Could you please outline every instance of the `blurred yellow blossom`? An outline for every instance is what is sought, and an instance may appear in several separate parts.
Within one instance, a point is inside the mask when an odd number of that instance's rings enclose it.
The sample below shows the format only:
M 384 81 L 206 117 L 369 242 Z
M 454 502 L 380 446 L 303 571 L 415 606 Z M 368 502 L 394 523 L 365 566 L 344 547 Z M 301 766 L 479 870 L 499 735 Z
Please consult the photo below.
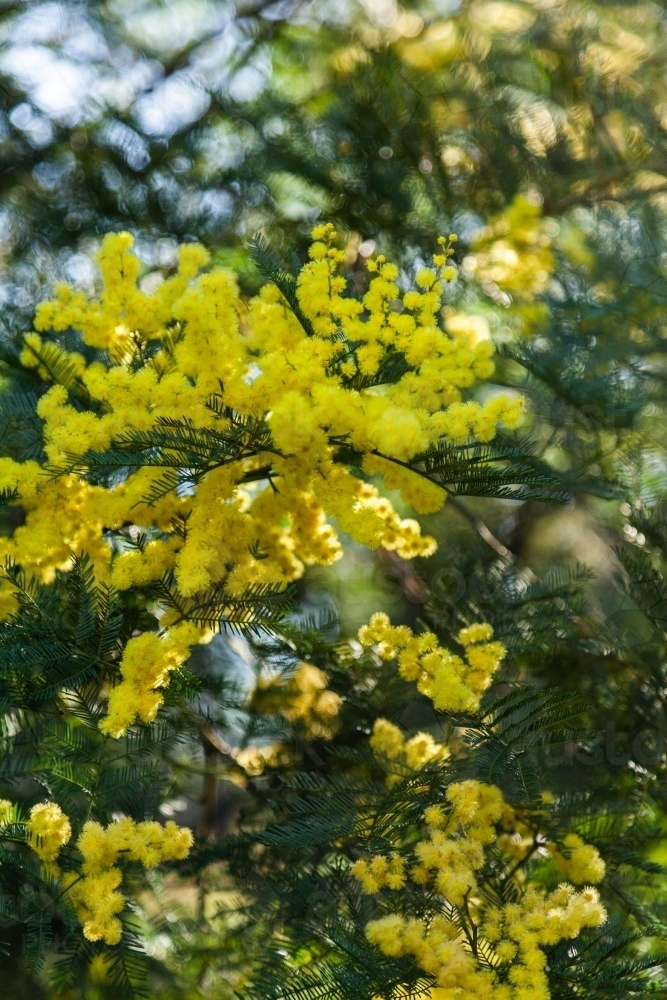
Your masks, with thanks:
M 556 870 L 574 884 L 597 883 L 601 882 L 605 874 L 605 864 L 598 851 L 594 846 L 586 844 L 578 834 L 570 833 L 563 840 L 563 846 L 566 850 L 565 855 L 552 848 L 552 853 Z
M 301 662 L 289 678 L 260 678 L 252 697 L 252 707 L 264 714 L 282 714 L 290 722 L 298 722 L 302 725 L 306 738 L 331 738 L 336 728 L 337 718 L 342 702 L 341 698 L 334 692 L 327 688 L 327 676 L 324 671 L 309 663 Z
M 464 261 L 464 272 L 474 277 L 481 283 L 484 290 L 494 298 L 500 293 L 509 294 L 518 304 L 529 303 L 546 290 L 555 266 L 551 245 L 552 241 L 545 228 L 540 203 L 535 199 L 520 193 L 501 214 L 492 219 L 480 232 L 474 242 L 472 252 Z
M 391 788 L 404 777 L 430 761 L 441 760 L 449 756 L 448 748 L 435 742 L 431 734 L 419 732 L 406 741 L 398 726 L 383 718 L 375 719 L 370 741 L 371 748 L 387 767 L 389 771 L 386 781 L 387 786 Z

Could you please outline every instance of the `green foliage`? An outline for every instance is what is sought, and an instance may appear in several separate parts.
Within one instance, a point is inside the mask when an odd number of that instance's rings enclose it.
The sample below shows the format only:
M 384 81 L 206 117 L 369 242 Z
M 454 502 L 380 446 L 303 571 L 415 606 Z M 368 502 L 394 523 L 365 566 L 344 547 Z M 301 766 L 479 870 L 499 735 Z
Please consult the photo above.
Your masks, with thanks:
M 367 944 L 362 928 L 387 902 L 363 896 L 347 869 L 359 853 L 359 817 L 371 817 L 374 851 L 411 827 L 452 781 L 471 776 L 498 783 L 517 806 L 537 809 L 543 790 L 554 794 L 554 837 L 576 829 L 606 857 L 608 925 L 549 951 L 550 989 L 554 1000 L 666 997 L 664 871 L 667 622 L 665 475 L 665 73 L 663 4 L 479 5 L 408 4 L 387 27 L 377 5 L 250 5 L 235 13 L 213 0 L 199 5 L 3 5 L 2 142 L 3 239 L 0 450 L 5 457 L 42 460 L 42 432 L 36 408 L 46 383 L 19 362 L 19 342 L 47 285 L 64 274 L 88 287 L 90 248 L 101 232 L 127 227 L 138 235 L 148 278 L 172 267 L 175 240 L 197 237 L 209 244 L 217 261 L 240 263 L 246 291 L 271 276 L 309 334 L 296 299 L 295 275 L 312 217 L 327 215 L 341 230 L 353 296 L 365 292 L 364 252 L 392 251 L 407 281 L 433 250 L 437 236 L 458 231 L 460 281 L 446 304 L 443 323 L 457 310 L 484 318 L 499 348 L 496 381 L 529 397 L 530 432 L 484 445 L 442 446 L 417 457 L 410 467 L 445 488 L 449 499 L 433 530 L 442 541 L 440 553 L 413 574 L 418 585 L 392 607 L 392 618 L 432 627 L 452 650 L 460 627 L 487 620 L 509 655 L 476 717 L 442 717 L 388 665 L 351 647 L 326 615 L 304 616 L 322 596 L 309 579 L 291 594 L 256 587 L 234 602 L 214 587 L 195 605 L 182 603 L 171 578 L 117 595 L 96 582 L 84 559 L 39 585 L 8 565 L 19 608 L 0 624 L 1 794 L 27 807 L 44 797 L 60 801 L 78 831 L 86 818 L 180 816 L 198 832 L 197 850 L 162 882 L 151 877 L 134 886 L 122 944 L 112 949 L 86 942 L 73 915 L 25 847 L 21 823 L 0 850 L 0 969 L 15 997 L 99 998 L 150 995 L 166 1000 L 244 996 L 360 999 L 418 994 L 434 984 L 409 958 L 389 959 Z M 184 418 L 120 440 L 113 451 L 76 458 L 91 483 L 109 484 L 139 465 L 162 469 L 147 500 L 196 487 L 211 469 L 267 449 L 267 422 L 242 418 L 210 402 L 224 429 L 194 430 Z M 117 678 L 120 652 L 135 630 L 153 626 L 156 601 L 221 633 L 176 674 L 159 719 L 113 742 L 98 730 L 105 688 Z M 342 704 L 330 740 L 310 730 L 302 718 L 257 708 L 251 693 L 258 678 L 289 683 L 303 662 L 322 670 Z M 456 735 L 456 754 L 387 790 L 367 743 L 377 717 L 442 738 Z M 494 241 L 522 230 L 508 221 L 517 194 L 527 198 L 539 222 L 531 240 L 518 241 L 509 283 L 467 266 Z M 45 341 L 39 362 L 87 406 L 85 388 L 54 346 L 82 349 L 73 330 Z M 44 65 L 91 76 L 59 107 L 56 86 L 24 74 L 26 38 Z M 376 376 L 341 376 L 350 389 L 383 388 L 408 370 L 403 354 L 390 350 Z M 528 254 L 542 239 L 553 258 L 545 280 L 531 293 Z M 7 535 L 21 526 L 15 491 L 0 494 L 0 524 Z M 248 749 L 265 749 L 270 761 L 261 774 L 238 763 Z M 435 913 L 436 901 L 413 891 L 397 905 Z M 355 456 L 342 440 L 337 457 L 354 465 Z

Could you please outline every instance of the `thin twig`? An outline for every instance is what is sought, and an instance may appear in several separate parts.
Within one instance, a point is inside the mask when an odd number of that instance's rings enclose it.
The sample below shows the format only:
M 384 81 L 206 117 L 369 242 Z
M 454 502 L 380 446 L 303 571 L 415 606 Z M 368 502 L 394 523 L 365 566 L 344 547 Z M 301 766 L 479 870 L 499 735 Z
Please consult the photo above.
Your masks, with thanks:
M 502 558 L 509 564 L 516 563 L 516 556 L 493 534 L 484 521 L 464 504 L 461 500 L 448 490 L 449 501 L 454 508 L 473 525 L 483 540 Z M 536 583 L 537 577 L 529 566 L 522 566 L 521 573 L 529 583 Z
M 449 490 L 445 488 L 450 499 L 449 501 L 452 506 L 473 525 L 482 538 L 500 557 L 505 559 L 509 562 L 513 562 L 515 558 L 514 554 L 493 534 L 483 520 L 463 503 L 462 503 L 458 497 Z

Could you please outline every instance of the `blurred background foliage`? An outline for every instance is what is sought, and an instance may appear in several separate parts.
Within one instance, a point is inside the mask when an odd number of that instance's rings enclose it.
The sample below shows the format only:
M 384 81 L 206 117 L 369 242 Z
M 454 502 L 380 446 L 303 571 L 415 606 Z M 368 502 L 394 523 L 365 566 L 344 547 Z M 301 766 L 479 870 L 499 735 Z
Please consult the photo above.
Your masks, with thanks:
M 583 0 L 427 0 L 399 5 L 393 0 L 290 0 L 234 4 L 212 0 L 72 2 L 0 4 L 0 321 L 6 347 L 29 328 L 35 303 L 59 277 L 91 290 L 96 279 L 91 257 L 105 231 L 125 228 L 135 233 L 148 287 L 174 266 L 178 241 L 201 239 L 219 262 L 236 268 L 248 293 L 263 281 L 246 252 L 246 239 L 262 230 L 281 254 L 303 258 L 314 220 L 331 219 L 342 234 L 350 280 L 363 287 L 365 261 L 384 251 L 400 262 L 405 282 L 435 249 L 437 236 L 456 232 L 459 281 L 442 315 L 445 326 L 466 323 L 498 344 L 497 382 L 528 395 L 530 448 L 557 470 L 569 490 L 567 504 L 452 499 L 423 524 L 440 541 L 437 554 L 417 567 L 385 552 L 370 554 L 352 545 L 333 568 L 309 572 L 299 591 L 306 613 L 338 619 L 329 636 L 349 636 L 375 609 L 412 624 L 429 614 L 447 637 L 466 616 L 490 620 L 515 654 L 516 674 L 545 684 L 557 682 L 590 698 L 590 725 L 608 733 L 622 788 L 649 777 L 658 799 L 664 764 L 638 761 L 633 738 L 646 729 L 664 741 L 665 654 L 663 585 L 667 315 L 667 9 L 661 2 L 594 3 Z M 148 881 L 137 917 L 153 963 L 152 996 L 226 998 L 239 986 L 266 928 L 248 922 L 217 845 L 243 809 L 259 825 L 275 771 L 317 761 L 319 742 L 336 731 L 337 703 L 321 702 L 321 676 L 293 671 L 296 654 L 332 671 L 330 654 L 313 632 L 311 649 L 253 647 L 243 639 L 217 640 L 190 665 L 203 678 L 204 693 L 192 712 L 195 732 L 163 766 L 162 814 L 191 824 L 208 844 L 189 873 Z M 59 996 L 106 997 L 105 968 L 91 965 L 78 987 L 64 986 Z M 47 987 L 7 960 L 14 998 L 37 997 Z M 352 711 L 335 738 L 355 742 L 366 722 Z M 405 723 L 405 705 L 392 711 Z

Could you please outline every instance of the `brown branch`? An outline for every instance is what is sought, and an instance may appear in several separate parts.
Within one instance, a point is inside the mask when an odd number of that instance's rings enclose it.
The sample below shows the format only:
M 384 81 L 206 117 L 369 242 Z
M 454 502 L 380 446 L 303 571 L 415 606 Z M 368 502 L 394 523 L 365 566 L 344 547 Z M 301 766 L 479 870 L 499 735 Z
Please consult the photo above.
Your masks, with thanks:
M 493 534 L 483 520 L 458 499 L 458 497 L 449 490 L 445 488 L 448 495 L 450 504 L 465 518 L 471 523 L 482 538 L 500 557 L 505 559 L 509 562 L 513 562 L 515 558 L 514 554 Z
M 211 745 L 221 754 L 227 756 L 231 754 L 232 747 L 228 744 L 217 734 L 213 728 L 207 725 L 199 725 L 200 732 Z
M 472 524 L 482 539 L 502 558 L 509 564 L 516 563 L 516 557 L 491 531 L 481 517 L 476 514 L 463 504 L 457 496 L 445 488 L 452 506 L 465 518 Z M 528 566 L 524 566 L 521 571 L 530 584 L 536 582 L 537 577 Z

